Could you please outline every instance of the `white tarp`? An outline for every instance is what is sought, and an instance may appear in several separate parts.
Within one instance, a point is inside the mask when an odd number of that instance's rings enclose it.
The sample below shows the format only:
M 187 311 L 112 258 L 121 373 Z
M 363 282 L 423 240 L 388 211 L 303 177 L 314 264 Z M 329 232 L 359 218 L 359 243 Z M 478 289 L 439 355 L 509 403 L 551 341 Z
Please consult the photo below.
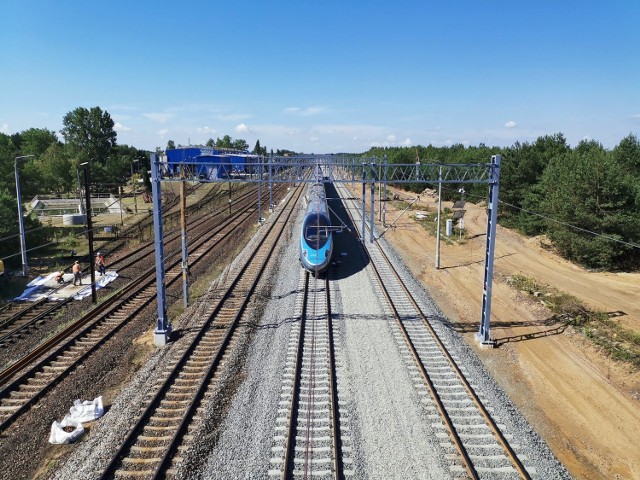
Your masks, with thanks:
M 74 404 L 70 409 L 70 414 L 66 417 L 73 421 L 82 423 L 92 421 L 102 416 L 104 412 L 102 396 L 100 396 L 91 401 L 82 401 L 78 399 L 74 400 Z
M 75 300 L 80 300 L 91 294 L 90 276 L 86 276 L 82 278 L 83 283 L 82 287 L 75 287 L 70 283 L 73 279 L 73 274 L 66 274 L 63 276 L 65 283 L 62 285 L 58 284 L 55 278 L 59 272 L 54 272 L 45 276 L 40 276 L 31 281 L 21 295 L 15 298 L 16 301 L 30 301 L 34 302 L 44 298 L 54 301 L 62 300 L 72 296 Z M 96 274 L 96 289 L 103 288 L 109 283 L 115 280 L 118 276 L 117 271 L 108 271 L 102 276 Z
M 49 443 L 54 444 L 68 444 L 73 442 L 79 438 L 84 432 L 84 428 L 81 423 L 69 419 L 69 416 L 65 416 L 61 422 L 53 421 L 49 439 Z M 65 427 L 69 427 L 70 432 L 65 431 Z
M 107 271 L 104 275 L 100 276 L 96 276 L 96 288 L 97 290 L 105 286 L 109 283 L 115 280 L 118 276 L 117 272 L 113 271 Z M 73 296 L 74 300 L 80 300 L 92 294 L 91 284 L 87 286 L 83 288 L 74 295 Z
M 79 438 L 84 432 L 84 428 L 82 424 L 88 422 L 98 419 L 104 414 L 104 409 L 101 395 L 92 401 L 83 401 L 76 399 L 73 405 L 70 409 L 70 413 L 64 417 L 61 422 L 54 421 L 51 426 L 49 441 L 52 444 L 68 444 L 73 442 Z

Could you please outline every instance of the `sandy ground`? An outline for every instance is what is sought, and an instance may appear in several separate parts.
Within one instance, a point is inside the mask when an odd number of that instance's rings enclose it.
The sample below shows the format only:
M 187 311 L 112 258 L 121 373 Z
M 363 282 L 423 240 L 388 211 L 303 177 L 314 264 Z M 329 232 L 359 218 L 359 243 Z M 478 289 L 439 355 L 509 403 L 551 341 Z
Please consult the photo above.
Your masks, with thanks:
M 465 218 L 468 240 L 460 244 L 448 245 L 442 241 L 440 269 L 435 268 L 435 239 L 411 218 L 412 212 L 402 215 L 387 201 L 386 223 L 398 220 L 395 227 L 384 234 L 404 256 L 406 262 L 431 293 L 442 310 L 477 351 L 493 375 L 575 478 L 601 479 L 640 479 L 640 374 L 629 366 L 609 360 L 586 339 L 571 328 L 545 322 L 552 314 L 534 297 L 518 292 L 504 281 L 510 275 L 521 274 L 553 286 L 580 299 L 584 304 L 609 312 L 618 312 L 616 317 L 625 327 L 640 331 L 640 274 L 593 273 L 566 262 L 543 247 L 540 239 L 528 239 L 498 225 L 491 317 L 491 337 L 500 343 L 497 349 L 481 348 L 475 338 L 481 317 L 484 256 L 486 237 L 486 209 L 467 202 Z M 423 195 L 414 207 L 425 210 L 437 211 L 437 199 L 429 195 Z M 406 199 L 411 196 L 405 192 L 399 194 Z M 452 204 L 443 202 L 443 208 Z

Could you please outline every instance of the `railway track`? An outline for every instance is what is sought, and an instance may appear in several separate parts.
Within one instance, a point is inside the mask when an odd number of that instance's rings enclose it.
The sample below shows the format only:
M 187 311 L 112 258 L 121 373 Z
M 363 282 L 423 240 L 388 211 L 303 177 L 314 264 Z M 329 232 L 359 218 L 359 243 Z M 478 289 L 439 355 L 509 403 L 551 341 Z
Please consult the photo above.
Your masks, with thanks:
M 34 329 L 45 322 L 62 306 L 67 303 L 70 299 L 60 302 L 48 302 L 45 298 L 36 302 L 29 303 L 25 308 L 23 304 L 16 308 L 17 312 L 13 312 L 0 322 L 0 348 L 4 347 L 11 342 L 15 341 L 30 329 Z
M 199 328 L 191 330 L 189 343 L 175 359 L 161 384 L 99 478 L 161 478 L 173 476 L 182 461 L 180 453 L 189 441 L 189 433 L 197 424 L 196 412 L 218 380 L 221 364 L 230 352 L 238 335 L 237 327 L 275 249 L 277 243 L 290 219 L 302 191 L 301 185 L 289 199 L 284 209 L 279 210 L 250 258 L 235 268 L 230 277 L 208 305 Z
M 472 479 L 493 478 L 497 475 L 527 479 L 536 473 L 532 467 L 526 468 L 522 462 L 528 459 L 518 457 L 515 451 L 516 445 L 510 445 L 508 434 L 503 433 L 502 428 L 492 416 L 490 406 L 485 406 L 447 346 L 441 339 L 416 301 L 410 290 L 383 249 L 382 245 L 377 242 L 363 244 L 378 282 L 381 294 L 387 301 L 397 325 L 397 338 L 410 354 L 411 362 L 408 367 L 412 369 L 415 382 L 419 382 L 418 393 L 422 393 L 426 408 L 441 441 L 441 446 L 450 452 L 447 457 L 452 475 L 465 474 Z M 357 226 L 362 212 L 352 199 L 347 210 Z
M 72 299 L 66 297 L 56 302 L 48 302 L 44 299 L 31 303 L 14 302 L 6 306 L 0 314 L 0 348 L 22 339 L 26 333 L 34 330 L 44 325 L 54 315 L 58 314 Z M 147 242 L 128 252 L 124 257 L 115 259 L 110 263 L 109 268 L 118 270 L 121 274 L 128 275 L 127 271 L 133 268 L 152 257 L 155 246 L 153 242 Z M 231 206 L 226 204 L 223 208 L 219 209 L 211 214 L 188 220 L 187 227 L 190 235 L 197 235 L 199 230 L 209 231 L 212 220 L 217 219 L 219 223 L 213 228 L 218 231 L 235 217 L 227 213 Z M 179 254 L 181 235 L 180 229 L 174 229 L 165 235 L 164 242 L 168 258 Z M 234 211 L 241 212 L 251 208 L 254 201 L 255 188 L 238 196 L 232 204 Z M 148 275 L 145 268 L 142 273 Z M 267 198 L 266 192 L 262 197 Z
M 41 398 L 144 308 L 156 298 L 155 266 L 149 269 L 132 282 L 59 333 L 40 345 L 22 358 L 0 373 L 0 384 L 4 386 L 0 391 L 0 432 L 4 431 L 23 413 Z M 189 265 L 195 265 L 224 239 L 255 213 L 255 208 L 247 208 L 243 213 L 235 215 L 200 239 L 192 243 L 189 255 Z M 171 260 L 166 258 L 165 266 L 167 287 L 180 280 L 182 275 L 181 258 Z
M 312 277 L 306 270 L 301 278 L 299 305 L 296 317 L 300 320 L 292 325 L 289 342 L 288 352 L 282 384 L 275 435 L 273 441 L 270 476 L 284 479 L 297 477 L 310 478 L 329 478 L 340 479 L 352 474 L 352 470 L 345 471 L 344 463 L 351 464 L 349 456 L 343 459 L 343 443 L 350 444 L 350 437 L 342 432 L 349 428 L 342 426 L 347 420 L 340 410 L 338 401 L 330 295 L 330 287 L 328 275 L 323 279 Z

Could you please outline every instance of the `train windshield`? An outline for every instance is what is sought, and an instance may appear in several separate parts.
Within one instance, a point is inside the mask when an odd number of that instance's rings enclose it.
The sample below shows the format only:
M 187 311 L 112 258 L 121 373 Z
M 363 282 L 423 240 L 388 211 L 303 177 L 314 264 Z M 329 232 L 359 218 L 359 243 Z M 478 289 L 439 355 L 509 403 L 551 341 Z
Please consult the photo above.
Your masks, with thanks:
M 304 236 L 307 243 L 312 247 L 318 249 L 324 246 L 329 237 L 329 226 L 326 218 L 322 215 L 312 215 L 305 220 L 304 231 Z

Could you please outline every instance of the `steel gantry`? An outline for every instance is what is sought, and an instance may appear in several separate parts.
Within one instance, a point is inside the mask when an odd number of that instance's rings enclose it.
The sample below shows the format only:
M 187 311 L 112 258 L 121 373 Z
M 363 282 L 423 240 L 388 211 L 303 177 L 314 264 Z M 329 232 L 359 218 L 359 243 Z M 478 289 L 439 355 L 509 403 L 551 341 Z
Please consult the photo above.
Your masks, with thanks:
M 167 317 L 164 272 L 164 252 L 162 230 L 161 182 L 200 182 L 257 183 L 259 192 L 267 181 L 270 195 L 268 209 L 273 208 L 272 187 L 273 183 L 312 183 L 317 181 L 316 177 L 307 174 L 320 164 L 325 177 L 331 182 L 362 183 L 362 241 L 366 242 L 366 186 L 370 184 L 369 242 L 374 242 L 375 182 L 379 183 L 385 198 L 388 184 L 424 183 L 441 185 L 446 184 L 485 183 L 489 186 L 487 228 L 484 270 L 482 316 L 477 338 L 482 345 L 493 346 L 490 334 L 490 315 L 501 155 L 493 155 L 489 163 L 453 164 L 440 163 L 388 164 L 386 158 L 366 158 L 359 156 L 331 155 L 314 155 L 290 157 L 272 156 L 250 156 L 242 163 L 221 160 L 214 162 L 199 161 L 197 157 L 178 162 L 170 162 L 156 154 L 151 154 L 151 176 L 152 182 L 158 314 L 157 327 L 154 333 L 155 346 L 164 346 L 170 338 L 171 324 Z M 262 223 L 262 211 L 260 192 L 257 201 L 258 207 L 258 223 Z M 384 225 L 386 212 L 385 203 L 381 201 L 381 217 Z M 438 257 L 435 265 L 439 267 Z

